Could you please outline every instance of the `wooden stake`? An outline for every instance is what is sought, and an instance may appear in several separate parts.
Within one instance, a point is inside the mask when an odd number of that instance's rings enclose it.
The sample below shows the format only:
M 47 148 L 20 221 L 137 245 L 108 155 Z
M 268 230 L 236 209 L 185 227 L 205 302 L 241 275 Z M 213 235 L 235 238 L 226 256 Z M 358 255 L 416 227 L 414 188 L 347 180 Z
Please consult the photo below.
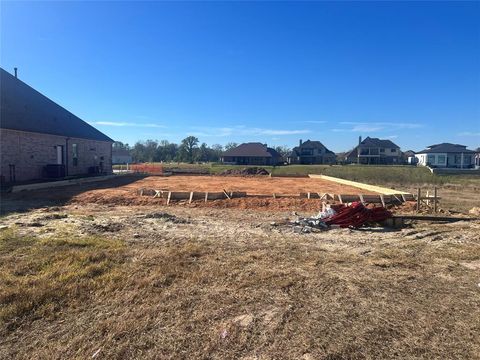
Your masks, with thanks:
M 342 203 L 343 204 L 342 198 L 341 194 L 338 194 L 338 198 L 341 204 Z
M 417 202 L 416 211 L 419 212 L 420 210 L 420 204 L 421 190 L 419 187 L 417 190 Z
M 231 198 L 227 193 L 224 188 L 223 191 L 223 192 L 228 199 L 231 200 Z
M 171 198 L 171 191 L 168 192 L 167 204 L 168 206 Z
M 364 204 L 364 198 L 362 194 L 359 194 L 359 197 L 362 204 Z
M 205 192 L 205 202 L 207 202 L 208 198 L 208 192 Z
M 434 213 L 437 213 L 437 187 L 434 187 Z
M 191 203 L 193 199 L 193 194 L 195 193 L 191 192 L 190 191 L 189 203 Z
M 310 192 L 308 192 L 307 195 L 307 199 L 310 199 Z
M 383 194 L 380 194 L 380 199 L 383 207 L 385 207 L 385 203 L 384 196 Z

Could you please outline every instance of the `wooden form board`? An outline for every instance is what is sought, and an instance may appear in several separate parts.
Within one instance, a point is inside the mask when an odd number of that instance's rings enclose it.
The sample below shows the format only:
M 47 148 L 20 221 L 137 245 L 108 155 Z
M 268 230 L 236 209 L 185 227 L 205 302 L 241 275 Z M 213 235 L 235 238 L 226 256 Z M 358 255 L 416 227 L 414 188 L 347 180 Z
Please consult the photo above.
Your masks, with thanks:
M 224 192 L 226 191 L 218 192 L 197 192 L 175 191 L 162 190 L 148 189 L 139 189 L 138 194 L 144 196 L 151 196 L 161 198 L 168 198 L 171 200 L 188 200 L 190 202 L 194 200 L 208 200 L 227 199 L 245 197 L 247 196 L 246 192 Z
M 319 199 L 325 201 L 337 201 L 343 203 L 355 202 L 359 201 L 363 203 L 386 204 L 398 204 L 407 201 L 415 201 L 413 194 L 394 194 L 390 195 L 376 194 L 333 194 L 313 192 L 301 193 L 297 195 L 277 194 L 248 194 L 245 192 L 228 192 L 224 190 L 221 192 L 199 192 L 175 191 L 148 189 L 139 189 L 138 194 L 144 196 L 152 196 L 155 198 L 164 198 L 168 200 L 187 200 L 191 202 L 195 200 L 229 200 L 235 198 L 251 197 L 258 198 L 272 198 L 277 199 L 286 198 Z
M 330 181 L 341 184 L 355 187 L 385 195 L 399 195 L 403 194 L 406 195 L 410 193 L 378 186 L 371 185 L 363 183 L 347 180 L 329 176 L 323 175 L 309 174 L 309 178 L 316 178 Z

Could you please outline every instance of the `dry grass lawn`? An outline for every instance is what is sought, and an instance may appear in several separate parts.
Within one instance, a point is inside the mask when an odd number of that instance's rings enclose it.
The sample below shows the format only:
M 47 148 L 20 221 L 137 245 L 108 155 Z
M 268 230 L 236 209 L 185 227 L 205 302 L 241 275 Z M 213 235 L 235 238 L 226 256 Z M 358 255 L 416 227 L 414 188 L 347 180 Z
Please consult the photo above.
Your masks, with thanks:
M 44 209 L 6 216 L 0 221 L 8 227 L 0 232 L 0 358 L 45 359 L 85 358 L 172 359 L 214 358 L 275 359 L 383 359 L 390 358 L 433 359 L 475 359 L 480 355 L 480 255 L 479 222 L 429 226 L 422 225 L 393 232 L 338 230 L 315 234 L 295 235 L 290 228 L 270 227 L 270 222 L 289 214 L 233 210 L 131 207 L 103 208 L 97 205 Z M 168 217 L 161 210 L 177 216 Z

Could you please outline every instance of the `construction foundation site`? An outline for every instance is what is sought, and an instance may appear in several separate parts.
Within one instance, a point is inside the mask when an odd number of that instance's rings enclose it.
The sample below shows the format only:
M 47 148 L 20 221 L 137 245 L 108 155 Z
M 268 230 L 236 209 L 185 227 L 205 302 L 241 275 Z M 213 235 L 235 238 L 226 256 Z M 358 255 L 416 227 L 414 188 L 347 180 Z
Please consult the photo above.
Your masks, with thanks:
M 0 358 L 120 358 L 165 359 L 191 358 L 238 359 L 334 359 L 439 358 L 476 359 L 480 353 L 480 215 L 454 207 L 450 188 L 379 186 L 317 175 L 306 177 L 271 177 L 267 175 L 223 176 L 152 174 L 136 174 L 115 176 L 104 180 L 52 185 L 27 185 L 2 194 L 0 235 Z

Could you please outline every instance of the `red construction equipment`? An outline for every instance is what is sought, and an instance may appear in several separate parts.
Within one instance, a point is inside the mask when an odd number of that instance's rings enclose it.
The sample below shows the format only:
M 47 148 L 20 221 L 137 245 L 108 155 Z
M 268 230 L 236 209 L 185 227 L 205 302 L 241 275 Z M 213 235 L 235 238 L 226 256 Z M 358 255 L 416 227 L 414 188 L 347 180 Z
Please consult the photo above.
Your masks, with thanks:
M 327 225 L 337 225 L 344 228 L 349 227 L 357 228 L 367 223 L 374 223 L 383 221 L 393 216 L 392 213 L 383 207 L 376 207 L 371 209 L 367 208 L 360 202 L 354 202 L 349 205 L 345 205 L 339 208 L 335 208 L 336 214 L 324 220 Z

